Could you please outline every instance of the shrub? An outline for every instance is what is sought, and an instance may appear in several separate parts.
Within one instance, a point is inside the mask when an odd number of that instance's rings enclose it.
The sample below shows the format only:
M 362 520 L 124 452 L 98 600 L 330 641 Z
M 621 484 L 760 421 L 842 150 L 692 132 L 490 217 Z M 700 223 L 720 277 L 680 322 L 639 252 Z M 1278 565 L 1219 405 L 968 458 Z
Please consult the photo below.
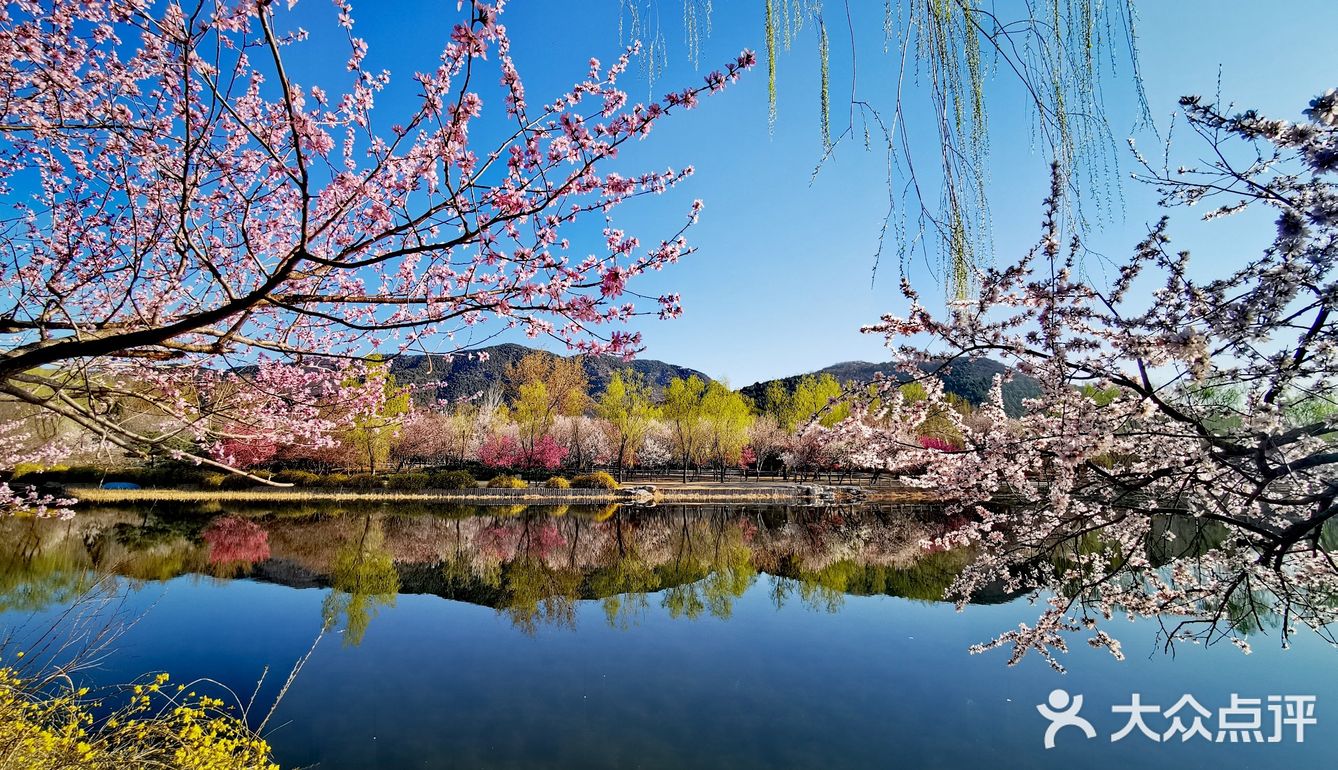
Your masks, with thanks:
M 0 668 L 0 743 L 5 749 L 5 767 L 66 768 L 73 770 L 110 770 L 135 767 L 211 768 L 234 770 L 257 770 L 273 767 L 270 746 L 215 697 L 178 694 L 169 697 L 169 675 L 161 674 L 145 683 L 135 684 L 129 702 L 108 715 L 100 702 L 86 698 L 89 690 L 43 686 L 23 678 L 11 668 Z
M 144 486 L 171 486 L 185 484 L 198 484 L 205 471 L 194 465 L 179 463 L 171 463 L 152 467 L 132 468 L 123 469 L 106 475 L 104 481 L 128 481 L 138 483 Z
M 72 466 L 64 472 L 63 477 L 66 482 L 73 483 L 88 483 L 101 481 L 107 473 L 104 469 L 89 465 L 79 465 L 77 466 Z
M 568 480 L 560 476 L 553 476 L 544 482 L 544 487 L 552 489 L 569 489 L 572 485 Z
M 572 478 L 570 485 L 577 488 L 600 489 L 614 490 L 619 488 L 619 485 L 612 475 L 603 471 L 596 471 L 591 473 L 578 475 Z
M 349 485 L 351 478 L 348 474 L 338 473 L 331 473 L 323 476 L 319 477 L 319 485 L 325 487 L 345 487 Z
M 308 471 L 296 469 L 286 469 L 275 473 L 274 480 L 285 483 L 290 483 L 299 486 L 311 486 L 317 484 L 321 479 L 319 475 Z
M 20 481 L 29 485 L 37 485 L 45 483 L 57 483 L 65 481 L 65 475 L 70 469 L 63 465 L 46 466 L 30 463 L 21 463 L 15 466 L 11 479 L 15 481 Z
M 437 489 L 454 490 L 475 488 L 479 485 L 474 477 L 466 471 L 460 470 L 451 470 L 447 471 L 439 471 L 431 473 L 429 477 L 429 487 Z
M 407 472 L 390 475 L 387 479 L 388 486 L 393 489 L 408 490 L 418 490 L 423 489 L 429 485 L 429 475 L 424 472 Z
M 221 489 L 229 475 L 221 472 L 206 472 L 201 475 L 199 484 L 202 488 L 209 489 Z
M 35 463 L 19 463 L 14 468 L 11 478 L 16 481 L 25 477 L 41 473 L 47 469 L 46 467 Z
M 251 477 L 238 474 L 230 474 L 223 479 L 220 485 L 222 489 L 229 490 L 240 490 L 249 489 L 259 485 L 262 483 Z M 271 478 L 271 474 L 266 471 L 255 471 L 252 475 L 264 478 Z
M 370 474 L 356 474 L 349 476 L 345 486 L 355 489 L 371 489 L 382 488 L 386 485 L 384 479 Z
M 250 478 L 233 474 L 228 474 L 221 480 L 219 488 L 225 490 L 238 490 L 249 489 L 257 483 Z
M 528 484 L 522 479 L 516 476 L 508 475 L 499 475 L 488 481 L 486 487 L 491 488 L 518 489 L 528 488 Z

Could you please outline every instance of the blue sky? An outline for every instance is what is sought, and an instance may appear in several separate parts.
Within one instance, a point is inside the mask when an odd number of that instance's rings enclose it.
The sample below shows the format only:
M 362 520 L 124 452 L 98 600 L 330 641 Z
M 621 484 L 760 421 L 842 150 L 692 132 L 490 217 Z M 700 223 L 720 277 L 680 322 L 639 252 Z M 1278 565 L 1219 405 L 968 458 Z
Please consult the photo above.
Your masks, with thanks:
M 677 321 L 640 323 L 648 356 L 690 366 L 738 386 L 853 359 L 886 360 L 881 340 L 857 331 L 884 312 L 902 311 L 894 252 L 871 285 L 873 259 L 887 199 L 882 156 L 853 144 L 842 148 L 810 186 L 809 177 L 822 150 L 818 130 L 817 38 L 808 29 L 778 61 L 779 113 L 774 132 L 768 130 L 765 62 L 738 84 L 665 123 L 618 160 L 629 169 L 695 165 L 697 176 L 668 195 L 619 209 L 617 224 L 651 242 L 676 230 L 693 198 L 706 200 L 700 223 L 688 234 L 698 253 L 632 287 L 645 293 L 680 292 L 687 312 Z M 1113 182 L 1123 185 L 1125 207 L 1088 235 L 1088 246 L 1115 259 L 1126 254 L 1160 212 L 1151 191 L 1130 181 L 1124 139 L 1133 134 L 1145 152 L 1159 157 L 1179 95 L 1192 93 L 1213 96 L 1220 86 L 1223 100 L 1295 120 L 1311 97 L 1338 84 L 1338 49 L 1332 45 L 1332 30 L 1338 26 L 1338 2 L 1315 0 L 1273 3 L 1144 0 L 1138 3 L 1141 64 L 1148 100 L 1160 133 L 1133 133 L 1136 115 L 1131 87 L 1109 77 L 1106 105 L 1123 169 Z M 591 55 L 610 62 L 620 50 L 618 0 L 590 0 L 578 4 L 512 0 L 503 15 L 532 104 L 557 94 L 582 74 Z M 992 82 L 990 187 L 997 261 L 1007 260 L 1035 242 L 1049 172 L 1032 139 L 1021 94 L 1002 72 Z M 388 68 L 401 84 L 415 70 L 429 68 L 458 15 L 454 1 L 354 2 L 357 33 L 368 40 L 370 69 Z M 681 0 L 659 0 L 669 58 L 653 94 L 700 82 L 701 75 L 729 60 L 746 46 L 763 51 L 761 2 L 715 2 L 711 36 L 703 41 L 699 70 L 690 63 L 682 37 Z M 1199 271 L 1221 271 L 1256 252 L 1270 239 L 1269 221 L 1256 217 L 1197 224 L 1194 211 L 1173 212 L 1175 242 L 1197 254 Z M 890 105 L 896 61 L 881 54 L 881 14 L 875 9 L 863 20 L 856 2 L 859 95 L 882 106 Z M 832 92 L 835 129 L 844 123 L 850 50 L 843 24 L 832 28 Z M 920 262 L 910 272 L 926 296 L 942 296 L 935 276 Z M 326 67 L 341 57 L 302 45 L 300 67 Z M 1202 148 L 1172 132 L 1181 160 L 1194 160 Z M 649 88 L 640 73 L 628 85 L 634 99 L 647 99 Z M 327 4 L 311 0 L 297 13 L 326 15 Z M 395 113 L 395 88 L 379 104 L 378 113 Z M 916 149 L 931 164 L 936 146 L 926 141 Z M 329 26 L 312 21 L 308 26 L 325 33 Z M 928 106 L 912 96 L 909 107 Z

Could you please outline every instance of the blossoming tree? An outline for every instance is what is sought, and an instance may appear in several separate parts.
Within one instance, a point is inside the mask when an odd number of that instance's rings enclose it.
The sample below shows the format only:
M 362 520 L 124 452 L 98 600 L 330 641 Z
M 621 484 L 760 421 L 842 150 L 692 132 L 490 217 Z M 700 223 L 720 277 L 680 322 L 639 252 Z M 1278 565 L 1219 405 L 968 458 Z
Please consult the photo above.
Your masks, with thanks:
M 0 7 L 0 182 L 9 205 L 0 228 L 0 394 L 73 423 L 132 453 L 167 443 L 175 456 L 231 468 L 212 448 L 232 439 L 317 442 L 339 427 L 331 416 L 376 409 L 380 389 L 348 387 L 366 354 L 432 346 L 452 352 L 455 332 L 490 322 L 558 339 L 582 351 L 628 353 L 639 347 L 638 335 L 597 329 L 640 313 L 679 314 L 678 295 L 659 296 L 649 308 L 629 301 L 628 282 L 691 252 L 683 234 L 701 207 L 648 245 L 613 225 L 610 211 L 628 199 L 661 193 L 691 174 L 691 168 L 628 175 L 602 170 L 627 142 L 645 137 L 657 122 L 736 79 L 756 58 L 748 51 L 700 84 L 650 104 L 633 104 L 618 86 L 635 48 L 605 66 L 595 59 L 572 89 L 538 105 L 529 100 L 496 6 L 470 1 L 435 63 L 412 76 L 413 103 L 394 116 L 374 109 L 392 80 L 373 65 L 348 3 L 335 3 L 330 30 L 348 46 L 344 74 L 303 83 L 290 65 L 308 35 L 281 4 L 257 0 L 150 3 L 124 0 L 14 1 Z M 590 214 L 602 220 L 597 244 L 576 245 L 566 233 Z M 149 409 L 159 418 L 157 430 L 135 430 L 120 416 Z M 499 120 L 483 124 L 485 104 L 496 104 Z M 7 505 L 22 497 L 0 490 Z
M 924 398 L 908 400 L 894 382 L 885 382 L 876 408 L 868 404 L 840 428 L 859 440 L 861 463 L 895 470 L 924 469 L 912 482 L 944 492 L 969 519 L 932 545 L 976 547 L 980 556 L 951 589 L 960 602 L 989 583 L 1032 594 L 1047 605 L 1036 625 L 1021 625 L 976 650 L 1012 645 L 1014 662 L 1033 649 L 1057 667 L 1068 636 L 1087 630 L 1091 644 L 1122 655 L 1105 622 L 1118 615 L 1159 617 L 1165 643 L 1231 641 L 1248 650 L 1244 634 L 1275 617 L 1284 645 L 1302 623 L 1329 638 L 1338 610 L 1338 566 L 1333 557 L 1332 521 L 1338 513 L 1338 354 L 1335 307 L 1338 302 L 1338 96 L 1332 91 L 1314 101 L 1303 123 L 1269 120 L 1251 111 L 1232 116 L 1193 97 L 1182 102 L 1190 127 L 1210 145 L 1205 165 L 1162 170 L 1143 161 L 1145 180 L 1157 186 L 1165 204 L 1214 204 L 1207 219 L 1259 209 L 1276 210 L 1277 234 L 1261 255 L 1220 255 L 1216 264 L 1236 264 L 1209 281 L 1197 278 L 1188 252 L 1170 250 L 1167 219 L 1157 223 L 1108 286 L 1085 277 L 1078 263 L 1080 244 L 1065 248 L 1055 214 L 1064 184 L 1058 170 L 1047 208 L 1044 239 L 1028 255 L 1005 267 L 981 271 L 979 298 L 954 305 L 947 319 L 930 313 L 907 282 L 902 287 L 912 306 L 906 318 L 888 316 L 867 331 L 884 334 L 913 371 L 929 338 L 947 349 L 950 361 L 990 354 L 1041 380 L 1043 392 L 1018 420 L 1006 417 L 998 380 L 990 403 L 968 421 L 951 408 L 939 382 L 927 380 Z M 915 429 L 934 412 L 951 422 L 957 442 L 921 445 Z

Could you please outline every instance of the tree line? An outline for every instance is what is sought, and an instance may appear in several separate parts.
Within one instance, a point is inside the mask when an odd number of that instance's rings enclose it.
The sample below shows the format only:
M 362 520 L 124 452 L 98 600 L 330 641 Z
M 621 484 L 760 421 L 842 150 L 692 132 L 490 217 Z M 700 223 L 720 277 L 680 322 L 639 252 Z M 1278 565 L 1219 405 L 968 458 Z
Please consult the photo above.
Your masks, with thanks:
M 732 471 L 759 477 L 765 473 L 802 477 L 816 473 L 854 470 L 853 454 L 833 428 L 851 416 L 845 386 L 830 374 L 806 375 L 790 389 L 773 382 L 758 399 L 750 398 L 722 382 L 693 376 L 673 378 L 661 389 L 635 372 L 614 372 L 601 392 L 593 391 L 579 357 L 565 358 L 536 351 L 507 367 L 500 381 L 473 396 L 448 402 L 415 400 L 413 387 L 398 385 L 385 362 L 373 364 L 352 388 L 380 394 L 371 406 L 362 401 L 358 413 L 334 420 L 349 427 L 316 441 L 281 442 L 238 434 L 210 449 L 223 462 L 249 469 L 302 468 L 323 471 L 353 471 L 374 475 L 412 469 L 481 467 L 505 471 L 540 471 L 610 469 L 621 483 L 631 471 L 673 473 L 685 481 L 706 477 L 724 482 Z M 925 446 L 950 445 L 954 440 L 932 416 L 924 422 L 921 439 Z M 911 382 L 900 389 L 906 398 L 923 399 L 923 385 Z M 971 406 L 960 399 L 954 407 L 969 415 Z M 351 408 L 335 399 L 329 409 Z

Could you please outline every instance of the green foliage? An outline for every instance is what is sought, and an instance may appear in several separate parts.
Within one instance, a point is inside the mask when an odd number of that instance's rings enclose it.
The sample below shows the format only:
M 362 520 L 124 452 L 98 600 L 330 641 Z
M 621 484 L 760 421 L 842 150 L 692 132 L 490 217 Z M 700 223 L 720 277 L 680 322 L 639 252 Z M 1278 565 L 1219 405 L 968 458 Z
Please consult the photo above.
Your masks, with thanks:
M 430 480 L 429 474 L 425 472 L 408 472 L 393 474 L 387 477 L 386 481 L 389 488 L 401 490 L 420 490 L 429 486 Z
M 502 474 L 495 477 L 489 480 L 486 485 L 487 488 L 518 489 L 523 489 L 528 487 L 528 483 L 518 476 Z
M 205 489 L 221 489 L 229 475 L 221 472 L 206 472 L 200 476 L 199 485 Z
M 694 375 L 685 379 L 677 378 L 671 381 L 665 391 L 665 403 L 662 409 L 663 418 L 670 424 L 676 453 L 682 460 L 684 468 L 699 456 L 705 444 L 702 401 L 706 388 L 705 382 Z
M 1112 386 L 1105 388 L 1100 388 L 1093 385 L 1083 385 L 1080 389 L 1081 393 L 1092 400 L 1099 406 L 1106 406 L 1113 402 L 1120 394 L 1120 388 Z
M 476 480 L 469 472 L 461 470 L 449 470 L 447 471 L 436 471 L 429 474 L 429 486 L 434 489 L 455 490 L 476 488 L 478 484 Z
M 805 375 L 799 381 L 784 408 L 781 418 L 781 424 L 791 431 L 816 417 L 821 425 L 829 427 L 848 417 L 850 412 L 849 404 L 841 401 L 843 390 L 841 383 L 831 374 L 825 373 L 818 375 Z
M 788 417 L 789 393 L 780 380 L 773 380 L 766 383 L 765 387 L 757 398 L 757 406 L 760 412 L 770 415 L 775 418 L 778 424 L 784 428 Z
M 347 474 L 339 473 L 330 473 L 320 477 L 319 482 L 320 486 L 328 488 L 337 488 L 349 486 L 352 478 Z
M 954 446 L 961 447 L 963 440 L 963 436 L 954 424 L 948 411 L 935 408 L 917 428 L 915 433 L 919 436 L 940 439 Z M 913 403 L 927 399 L 927 392 L 921 382 L 909 382 L 899 386 L 898 390 L 907 402 Z M 945 398 L 955 411 L 962 413 L 969 413 L 971 409 L 970 403 L 960 396 L 949 394 Z
M 570 482 L 570 486 L 576 488 L 617 490 L 620 485 L 612 475 L 603 471 L 596 471 L 591 473 L 574 476 Z
M 19 463 L 15 467 L 12 473 L 11 478 L 16 481 L 41 473 L 54 468 L 34 463 Z
M 385 479 L 371 474 L 354 474 L 347 477 L 347 480 L 344 486 L 354 489 L 376 489 L 385 487 Z
M 1335 394 L 1331 392 L 1327 395 L 1303 395 L 1286 399 L 1287 402 L 1283 412 L 1290 424 L 1298 426 L 1308 426 L 1326 420 L 1332 420 L 1338 413 L 1338 403 L 1333 400 Z M 1329 426 L 1335 429 L 1326 434 L 1332 439 L 1338 434 L 1338 428 L 1331 421 Z
M 625 378 L 619 373 L 614 373 L 596 405 L 597 415 L 607 421 L 612 429 L 614 442 L 617 448 L 616 461 L 620 470 L 625 463 L 635 461 L 635 455 L 642 445 L 651 425 L 660 412 L 652 401 L 650 388 L 641 377 L 631 373 Z
M 743 388 L 741 392 L 756 399 L 761 410 L 774 416 L 784 425 L 791 417 L 786 410 L 789 403 L 789 391 L 796 389 L 803 378 L 829 374 L 839 383 L 846 386 L 856 383 L 870 383 L 878 373 L 903 379 L 907 376 L 898 372 L 894 364 L 854 361 L 833 365 L 813 374 L 783 378 L 753 385 Z M 964 359 L 955 360 L 946 371 L 939 362 L 927 362 L 920 367 L 923 372 L 934 376 L 942 381 L 946 393 L 962 397 L 972 404 L 980 404 L 987 400 L 995 376 L 1007 374 L 1007 367 L 996 361 L 982 357 L 976 360 Z M 1041 396 L 1041 385 L 1031 376 L 1016 373 L 1002 384 L 1005 411 L 1009 416 L 1016 417 L 1024 413 L 1023 400 Z
M 551 433 L 557 417 L 564 415 L 577 415 L 584 412 L 589 402 L 587 377 L 580 360 L 563 358 L 536 351 L 526 356 L 507 370 L 507 377 L 514 391 L 513 419 L 519 429 L 519 443 L 524 450 L 531 451 L 544 436 Z
M 568 489 L 573 485 L 568 480 L 560 476 L 553 476 L 545 481 L 543 485 L 545 488 L 556 489 Z
M 409 389 L 397 387 L 394 375 L 390 374 L 388 365 L 382 362 L 373 362 L 367 369 L 366 377 L 370 383 L 380 382 L 383 391 L 381 406 L 373 413 L 358 414 L 353 423 L 354 427 L 345 433 L 344 441 L 357 448 L 361 459 L 365 461 L 368 472 L 372 474 L 388 460 L 392 440 L 397 434 L 404 418 L 411 409 Z
M 296 469 L 285 469 L 275 473 L 273 477 L 275 481 L 293 484 L 299 486 L 313 486 L 317 484 L 321 481 L 321 477 L 317 474 L 308 471 Z
M 226 490 L 243 490 L 253 488 L 262 484 L 255 479 L 248 476 L 233 474 L 229 475 L 220 482 L 220 488 Z M 262 478 L 270 478 L 271 474 L 267 471 L 253 471 L 251 475 Z
M 748 431 L 753 421 L 752 411 L 745 399 L 738 393 L 717 382 L 711 382 L 706 388 L 702 398 L 702 412 L 707 434 L 708 446 L 714 459 L 721 465 L 722 474 L 725 466 L 737 462 L 743 447 L 748 443 Z

